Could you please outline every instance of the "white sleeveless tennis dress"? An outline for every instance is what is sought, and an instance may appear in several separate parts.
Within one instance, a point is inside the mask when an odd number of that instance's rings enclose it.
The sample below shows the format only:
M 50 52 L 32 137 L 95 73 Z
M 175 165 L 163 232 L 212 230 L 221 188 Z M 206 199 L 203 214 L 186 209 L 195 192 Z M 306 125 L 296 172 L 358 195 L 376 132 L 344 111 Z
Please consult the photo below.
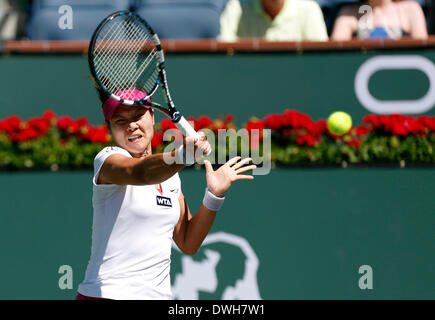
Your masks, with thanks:
M 180 213 L 179 200 L 181 185 L 178 173 L 161 184 L 161 192 L 154 185 L 138 186 L 105 185 L 96 183 L 99 172 L 104 162 L 110 155 L 117 153 L 132 157 L 127 151 L 118 147 L 105 147 L 94 159 L 93 195 L 92 199 L 93 209 L 92 250 L 84 281 L 79 285 L 78 292 L 86 296 L 113 299 L 131 300 L 144 299 L 171 299 L 170 273 L 171 249 L 173 230 L 179 219 Z

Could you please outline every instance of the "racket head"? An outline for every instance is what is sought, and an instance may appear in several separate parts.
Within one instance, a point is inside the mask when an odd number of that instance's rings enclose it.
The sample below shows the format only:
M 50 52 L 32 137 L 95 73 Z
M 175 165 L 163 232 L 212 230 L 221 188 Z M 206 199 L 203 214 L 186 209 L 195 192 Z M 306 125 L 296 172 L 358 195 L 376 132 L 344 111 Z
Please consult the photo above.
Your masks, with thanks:
M 94 32 L 89 45 L 88 58 L 90 70 L 96 82 L 111 98 L 128 105 L 140 105 L 149 104 L 149 98 L 154 94 L 161 83 L 161 79 L 164 57 L 159 38 L 148 23 L 137 14 L 127 11 L 118 11 L 105 18 L 98 26 Z M 136 90 L 145 92 L 146 96 L 140 99 L 133 95 L 125 95 L 126 92 Z

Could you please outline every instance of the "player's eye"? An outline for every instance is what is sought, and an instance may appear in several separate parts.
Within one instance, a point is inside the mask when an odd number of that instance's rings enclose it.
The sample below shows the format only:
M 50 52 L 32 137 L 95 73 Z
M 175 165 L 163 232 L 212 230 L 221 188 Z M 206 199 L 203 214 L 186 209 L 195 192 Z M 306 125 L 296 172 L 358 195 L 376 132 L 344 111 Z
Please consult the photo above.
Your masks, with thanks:
M 140 119 L 145 113 L 143 112 L 141 112 L 136 115 L 136 119 Z
M 115 121 L 116 125 L 121 126 L 126 124 L 127 122 L 127 121 L 123 119 L 119 119 L 121 120 L 117 120 L 116 123 Z

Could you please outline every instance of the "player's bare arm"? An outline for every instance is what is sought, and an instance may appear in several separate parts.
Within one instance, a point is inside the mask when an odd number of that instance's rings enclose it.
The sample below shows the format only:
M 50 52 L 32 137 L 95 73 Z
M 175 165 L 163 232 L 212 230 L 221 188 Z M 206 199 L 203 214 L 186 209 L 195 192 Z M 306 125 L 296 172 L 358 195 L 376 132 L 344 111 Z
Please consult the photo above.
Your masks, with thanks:
M 130 158 L 120 154 L 115 154 L 108 157 L 101 168 L 97 183 L 102 184 L 135 185 L 147 185 L 158 184 L 168 179 L 185 167 L 185 165 L 176 163 L 168 164 L 166 160 L 171 157 L 175 159 L 177 150 L 171 152 L 156 154 L 152 154 L 139 158 Z M 198 139 L 198 140 L 193 137 L 187 137 L 186 143 L 194 143 L 194 153 L 198 149 L 204 150 L 203 153 L 206 154 L 210 149 L 210 145 L 206 140 Z M 200 133 L 201 138 L 204 135 Z

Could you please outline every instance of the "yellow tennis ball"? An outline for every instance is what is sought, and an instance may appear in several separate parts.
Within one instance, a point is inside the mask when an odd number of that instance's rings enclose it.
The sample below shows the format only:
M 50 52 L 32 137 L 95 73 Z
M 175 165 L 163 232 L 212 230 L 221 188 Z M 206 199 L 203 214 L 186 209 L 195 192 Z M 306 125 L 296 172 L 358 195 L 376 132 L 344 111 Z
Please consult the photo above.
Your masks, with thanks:
M 328 130 L 333 134 L 338 135 L 343 135 L 345 134 L 351 129 L 352 125 L 352 120 L 349 114 L 348 114 L 344 112 L 339 111 L 332 113 L 329 117 L 327 123 Z

